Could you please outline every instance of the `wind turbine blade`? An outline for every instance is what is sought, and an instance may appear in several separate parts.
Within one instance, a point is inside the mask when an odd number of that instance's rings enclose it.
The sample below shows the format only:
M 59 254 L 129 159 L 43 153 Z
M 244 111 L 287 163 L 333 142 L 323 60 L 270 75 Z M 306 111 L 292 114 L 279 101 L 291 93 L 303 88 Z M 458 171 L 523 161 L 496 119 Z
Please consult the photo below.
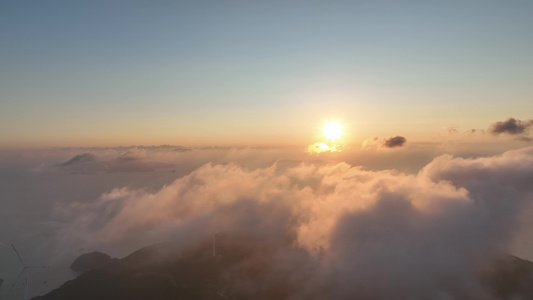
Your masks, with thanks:
M 23 266 L 25 266 L 25 264 L 22 259 L 20 255 L 12 243 L 12 248 L 13 248 L 18 258 Z
M 24 267 L 20 272 L 13 283 L 13 286 L 16 285 L 19 280 L 22 276 L 26 270 L 26 267 Z

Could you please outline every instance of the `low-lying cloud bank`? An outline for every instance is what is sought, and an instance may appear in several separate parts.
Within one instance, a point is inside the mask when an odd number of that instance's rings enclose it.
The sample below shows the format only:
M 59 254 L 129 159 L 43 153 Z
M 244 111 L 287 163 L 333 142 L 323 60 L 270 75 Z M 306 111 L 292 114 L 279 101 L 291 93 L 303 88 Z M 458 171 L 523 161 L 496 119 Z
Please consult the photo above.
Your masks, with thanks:
M 247 169 L 235 164 L 207 164 L 155 192 L 126 188 L 115 189 L 91 203 L 76 203 L 56 208 L 56 214 L 73 218 L 72 226 L 65 230 L 65 242 L 102 248 L 111 245 L 168 240 L 180 240 L 186 244 L 216 232 L 239 231 L 272 243 L 274 249 L 267 273 L 273 276 L 281 269 L 291 273 L 287 284 L 295 287 L 294 299 L 306 298 L 353 299 L 492 299 L 478 280 L 479 267 L 508 250 L 510 242 L 521 226 L 520 220 L 521 212 L 533 199 L 533 147 L 505 152 L 501 155 L 471 159 L 455 158 L 449 155 L 438 156 L 417 174 L 409 175 L 393 171 L 369 171 L 346 164 L 306 163 L 297 164 L 277 163 L 267 168 Z

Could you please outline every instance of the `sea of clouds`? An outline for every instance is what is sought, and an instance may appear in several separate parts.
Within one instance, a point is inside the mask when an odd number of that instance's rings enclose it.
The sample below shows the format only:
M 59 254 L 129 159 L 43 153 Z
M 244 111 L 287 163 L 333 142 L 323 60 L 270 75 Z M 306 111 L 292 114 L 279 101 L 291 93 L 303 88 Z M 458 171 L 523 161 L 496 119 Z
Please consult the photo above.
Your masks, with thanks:
M 22 291 L 20 283 L 11 286 L 21 266 L 9 245 L 14 243 L 28 264 L 46 264 L 52 267 L 31 273 L 31 293 L 36 296 L 56 287 L 74 276 L 67 267 L 78 254 L 99 250 L 119 258 L 150 244 L 171 240 L 191 244 L 216 232 L 240 231 L 273 244 L 267 272 L 275 276 L 281 268 L 295 291 L 294 298 L 321 298 L 342 299 L 358 297 L 373 299 L 455 299 L 460 296 L 482 299 L 491 299 L 478 279 L 479 269 L 505 252 L 532 259 L 533 245 L 528 240 L 532 228 L 533 176 L 533 146 L 483 156 L 439 154 L 444 150 L 424 145 L 411 145 L 406 148 L 380 151 L 356 150 L 312 155 L 301 149 L 286 148 L 208 149 L 189 149 L 181 147 L 146 147 L 38 150 L 18 152 L 5 151 L 1 157 L 2 223 L 0 230 L 0 258 L 4 266 L 0 275 L 5 281 L 0 291 L 2 299 L 11 299 Z M 474 153 L 470 148 L 463 153 Z

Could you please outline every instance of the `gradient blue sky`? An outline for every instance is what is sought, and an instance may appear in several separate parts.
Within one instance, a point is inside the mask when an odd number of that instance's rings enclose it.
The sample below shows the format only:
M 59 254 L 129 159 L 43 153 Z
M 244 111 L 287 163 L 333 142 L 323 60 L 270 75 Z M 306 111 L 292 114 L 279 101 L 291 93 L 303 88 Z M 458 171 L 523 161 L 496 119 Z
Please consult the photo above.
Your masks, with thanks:
M 490 123 L 511 117 L 530 119 L 533 106 L 533 1 L 0 1 L 0 144 L 6 147 L 64 146 L 109 146 L 139 144 L 222 145 L 273 145 L 306 144 L 315 141 L 325 120 L 338 119 L 345 125 L 345 141 L 355 144 L 370 136 L 404 135 L 415 141 L 429 140 L 449 125 L 465 129 L 489 127 Z

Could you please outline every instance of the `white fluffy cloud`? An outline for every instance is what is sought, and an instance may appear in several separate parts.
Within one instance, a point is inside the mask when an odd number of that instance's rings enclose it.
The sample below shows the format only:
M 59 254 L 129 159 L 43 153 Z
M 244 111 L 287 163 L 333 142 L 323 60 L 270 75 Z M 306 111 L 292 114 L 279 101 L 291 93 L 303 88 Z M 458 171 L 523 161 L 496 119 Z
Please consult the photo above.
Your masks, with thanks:
M 71 204 L 57 209 L 55 213 L 75 216 L 66 236 L 71 239 L 83 239 L 77 242 L 104 247 L 111 244 L 130 245 L 133 241 L 140 244 L 168 239 L 180 239 L 186 242 L 220 231 L 241 231 L 279 245 L 277 257 L 291 257 L 289 249 L 300 249 L 310 257 L 291 270 L 302 294 L 341 298 L 367 297 L 373 299 L 411 298 L 416 299 L 451 299 L 462 296 L 478 299 L 489 299 L 476 277 L 479 266 L 505 251 L 520 226 L 520 210 L 531 202 L 533 187 L 533 148 L 523 148 L 496 156 L 473 159 L 454 158 L 447 155 L 437 157 L 417 174 L 411 175 L 390 170 L 370 171 L 343 163 L 277 163 L 268 167 L 248 169 L 235 164 L 208 164 L 154 192 L 128 188 L 118 188 L 104 194 L 96 202 Z

